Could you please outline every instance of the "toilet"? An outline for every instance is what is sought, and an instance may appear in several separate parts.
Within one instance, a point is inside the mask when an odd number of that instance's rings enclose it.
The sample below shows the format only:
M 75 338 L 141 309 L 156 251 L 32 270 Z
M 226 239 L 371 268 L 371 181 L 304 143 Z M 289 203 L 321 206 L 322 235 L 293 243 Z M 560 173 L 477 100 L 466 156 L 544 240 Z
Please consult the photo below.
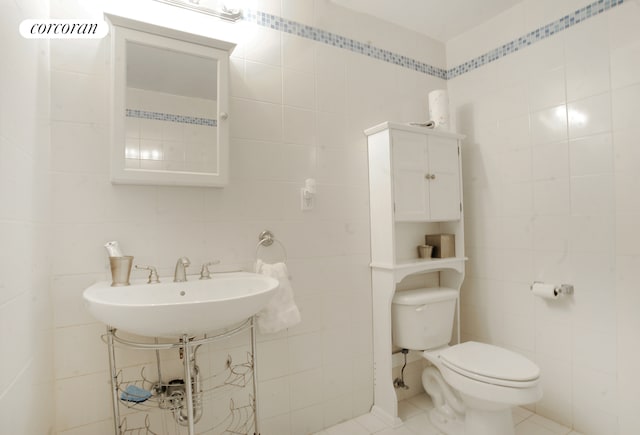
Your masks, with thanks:
M 395 292 L 392 305 L 392 337 L 394 345 L 405 349 L 422 351 L 424 357 L 434 365 L 427 367 L 422 374 L 423 386 L 432 399 L 435 407 L 428 413 L 432 424 L 447 435 L 516 435 L 511 411 L 513 407 L 537 402 L 543 395 L 539 380 L 540 371 L 536 364 L 519 354 L 496 346 L 472 341 L 450 346 L 458 291 L 446 288 L 424 288 Z

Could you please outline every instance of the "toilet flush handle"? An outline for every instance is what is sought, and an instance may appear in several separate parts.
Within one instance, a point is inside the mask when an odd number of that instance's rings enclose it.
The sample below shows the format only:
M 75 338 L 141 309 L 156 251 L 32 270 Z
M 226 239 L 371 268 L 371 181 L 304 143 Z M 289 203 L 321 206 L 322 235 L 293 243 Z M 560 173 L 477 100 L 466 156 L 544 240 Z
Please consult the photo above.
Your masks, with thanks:
M 424 310 L 429 304 L 425 304 L 420 306 L 415 309 L 416 312 L 420 312 Z

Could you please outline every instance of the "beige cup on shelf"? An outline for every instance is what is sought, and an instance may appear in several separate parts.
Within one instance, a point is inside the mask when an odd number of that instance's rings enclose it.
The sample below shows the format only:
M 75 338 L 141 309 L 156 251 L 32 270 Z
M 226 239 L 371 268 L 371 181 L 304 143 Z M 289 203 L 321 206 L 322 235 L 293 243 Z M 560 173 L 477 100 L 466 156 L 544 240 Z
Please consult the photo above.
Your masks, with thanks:
M 418 248 L 418 254 L 419 258 L 431 258 L 433 249 L 433 246 L 427 245 L 419 245 Z
M 123 256 L 119 257 L 109 257 L 112 277 L 112 282 L 111 286 L 115 287 L 120 286 L 126 286 L 130 285 L 129 279 L 133 261 L 134 256 Z

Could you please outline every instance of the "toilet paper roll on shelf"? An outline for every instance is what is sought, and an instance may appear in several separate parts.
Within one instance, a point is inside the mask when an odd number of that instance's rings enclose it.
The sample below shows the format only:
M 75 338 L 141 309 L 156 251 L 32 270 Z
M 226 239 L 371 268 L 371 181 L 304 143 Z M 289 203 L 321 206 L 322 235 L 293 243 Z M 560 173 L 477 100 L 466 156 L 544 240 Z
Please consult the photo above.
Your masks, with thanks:
M 553 284 L 549 284 L 541 282 L 534 282 L 530 287 L 530 289 L 534 295 L 546 299 L 557 299 L 561 296 L 573 294 L 574 290 L 573 285 L 569 284 L 563 284 L 557 285 Z
M 433 121 L 436 129 L 445 130 L 449 130 L 449 103 L 447 91 L 442 89 L 438 89 L 430 92 L 428 95 L 428 105 L 429 119 Z

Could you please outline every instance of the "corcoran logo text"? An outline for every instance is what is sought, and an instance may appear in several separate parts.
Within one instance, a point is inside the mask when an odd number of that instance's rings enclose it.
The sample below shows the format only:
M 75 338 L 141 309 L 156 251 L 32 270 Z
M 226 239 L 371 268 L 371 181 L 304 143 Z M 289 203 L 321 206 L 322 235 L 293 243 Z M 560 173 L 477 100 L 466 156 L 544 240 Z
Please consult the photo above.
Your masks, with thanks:
M 99 39 L 105 37 L 108 33 L 108 24 L 103 20 L 87 20 L 65 19 L 28 19 L 21 22 L 19 29 L 22 36 L 29 39 Z

